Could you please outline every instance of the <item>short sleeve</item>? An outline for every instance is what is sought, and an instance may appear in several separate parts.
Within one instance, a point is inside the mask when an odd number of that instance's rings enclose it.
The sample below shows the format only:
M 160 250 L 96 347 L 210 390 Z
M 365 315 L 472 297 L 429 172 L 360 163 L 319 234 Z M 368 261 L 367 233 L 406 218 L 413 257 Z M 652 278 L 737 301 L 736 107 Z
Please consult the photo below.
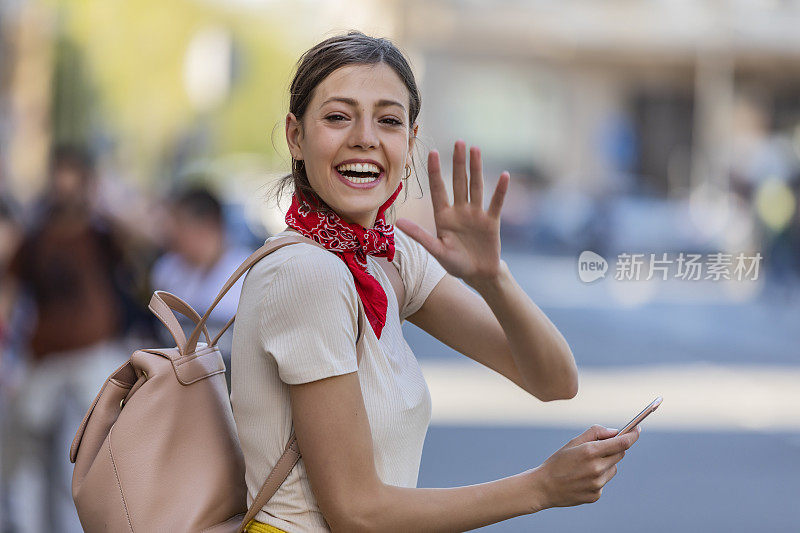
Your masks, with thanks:
M 401 273 L 405 288 L 405 300 L 400 312 L 400 319 L 404 320 L 420 309 L 431 292 L 447 272 L 433 256 L 419 243 L 395 226 L 395 257 L 393 262 Z
M 260 321 L 260 341 L 265 351 L 274 357 L 281 380 L 288 384 L 299 384 L 357 371 L 356 340 L 358 310 L 357 293 L 349 270 L 339 258 L 326 252 L 327 256 L 312 251 L 290 257 L 278 269 L 269 284 L 262 302 Z

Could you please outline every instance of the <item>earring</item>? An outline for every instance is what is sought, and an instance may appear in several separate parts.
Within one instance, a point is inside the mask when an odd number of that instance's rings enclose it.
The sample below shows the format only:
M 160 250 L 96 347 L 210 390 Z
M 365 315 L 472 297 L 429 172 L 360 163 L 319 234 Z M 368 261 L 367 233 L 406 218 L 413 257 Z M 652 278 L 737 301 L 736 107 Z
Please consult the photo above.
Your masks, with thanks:
M 292 170 L 297 172 L 301 171 L 304 164 L 304 160 L 297 160 L 293 158 L 292 161 Z
M 410 165 L 406 165 L 406 170 L 405 179 L 407 179 L 409 178 L 411 173 L 411 169 Z

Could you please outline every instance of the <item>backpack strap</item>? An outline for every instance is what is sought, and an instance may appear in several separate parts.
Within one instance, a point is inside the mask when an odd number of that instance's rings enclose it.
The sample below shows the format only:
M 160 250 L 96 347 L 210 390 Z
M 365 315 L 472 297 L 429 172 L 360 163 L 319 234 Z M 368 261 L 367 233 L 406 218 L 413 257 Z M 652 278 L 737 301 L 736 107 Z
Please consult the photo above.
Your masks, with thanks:
M 284 451 L 266 479 L 262 487 L 257 494 L 252 505 L 248 509 L 239 527 L 239 532 L 243 532 L 248 524 L 272 497 L 287 477 L 301 456 L 294 429 L 292 430 Z M 358 329 L 356 346 L 357 358 L 359 365 L 363 355 L 363 336 L 368 324 L 361 299 L 357 297 L 358 309 Z M 309 242 L 325 249 L 322 245 L 303 236 L 281 237 L 274 242 L 288 239 L 292 242 Z M 224 332 L 234 321 L 235 315 L 222 330 Z M 251 257 L 260 255 L 262 257 L 273 251 L 271 250 L 262 255 L 258 250 Z M 222 333 L 220 332 L 212 343 L 213 345 Z M 251 262 L 249 257 L 242 266 Z M 224 290 L 230 287 L 226 284 Z
M 385 257 L 374 257 L 385 272 L 394 290 L 396 297 L 399 311 L 402 309 L 405 299 L 405 290 L 403 281 L 396 266 Z M 236 317 L 235 314 L 221 329 L 214 338 L 210 341 L 210 345 L 216 345 L 221 337 L 234 322 Z M 303 239 L 307 242 L 320 246 L 323 246 L 311 239 L 304 236 L 297 235 L 298 238 Z
M 189 338 L 181 348 L 181 354 L 188 354 L 194 352 L 200 334 L 205 328 L 205 324 L 214 308 L 240 277 L 244 275 L 253 265 L 274 251 L 286 245 L 303 242 L 309 243 L 328 251 L 322 244 L 304 236 L 297 235 L 282 237 L 264 245 L 250 255 L 227 280 L 210 306 L 202 317 L 196 322 L 196 326 Z M 253 503 L 248 509 L 239 527 L 239 532 L 244 531 L 246 526 L 270 499 L 285 480 L 301 456 L 294 430 L 292 430 L 283 454 L 271 471 L 257 495 Z M 379 262 L 389 278 L 397 297 L 398 307 L 402 306 L 405 293 L 403 284 L 398 271 L 390 262 L 384 260 Z M 356 345 L 357 361 L 359 366 L 363 355 L 363 337 L 368 325 L 362 301 L 357 297 L 358 309 L 358 329 Z M 215 345 L 221 336 L 234 323 L 235 315 L 226 324 L 209 345 Z M 170 307 L 175 301 L 165 301 L 166 306 Z
M 262 487 L 257 494 L 252 504 L 248 509 L 239 527 L 239 533 L 244 532 L 247 525 L 267 503 L 286 479 L 301 456 L 294 429 L 292 429 L 284 451 L 266 479 Z M 359 329 L 357 345 L 357 358 L 360 365 L 363 353 L 363 333 L 368 325 L 362 302 L 358 297 L 359 313 Z
M 201 332 L 214 309 L 225 295 L 236 282 L 241 277 L 256 263 L 274 251 L 286 245 L 303 242 L 310 243 L 328 251 L 323 245 L 303 236 L 285 236 L 264 245 L 252 253 L 237 269 L 228 279 L 220 290 L 218 294 L 199 321 L 181 350 L 183 356 L 194 352 Z M 233 322 L 235 315 L 212 340 L 212 345 Z M 363 313 L 363 306 L 359 306 L 359 313 Z M 359 331 L 359 341 L 361 337 L 361 331 Z M 359 317 L 359 325 L 361 320 Z
M 287 477 L 301 456 L 294 431 L 292 430 L 284 452 L 268 476 L 265 482 L 245 516 L 240 526 L 240 532 L 245 530 L 246 526 L 267 503 Z M 396 267 L 384 257 L 377 257 L 378 261 L 390 280 L 396 295 L 399 309 L 403 306 L 405 295 L 404 285 Z M 358 357 L 360 362 L 363 347 L 361 343 L 361 332 L 367 325 L 362 301 L 358 297 L 359 313 L 359 343 L 357 347 Z M 305 237 L 299 237 L 314 244 L 320 245 L 314 241 Z M 228 323 L 223 330 L 233 323 L 234 317 Z M 213 342 L 219 337 L 220 333 Z

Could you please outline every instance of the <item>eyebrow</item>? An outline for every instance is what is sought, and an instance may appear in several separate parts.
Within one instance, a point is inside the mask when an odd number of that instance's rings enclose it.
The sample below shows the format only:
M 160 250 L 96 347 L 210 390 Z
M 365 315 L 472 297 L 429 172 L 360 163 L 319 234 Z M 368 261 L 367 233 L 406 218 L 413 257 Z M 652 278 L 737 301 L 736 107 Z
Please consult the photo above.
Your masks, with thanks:
M 357 101 L 351 98 L 341 97 L 332 97 L 324 101 L 322 105 L 332 102 L 341 102 L 349 105 L 357 108 Z M 376 103 L 376 107 L 398 106 L 405 111 L 405 106 L 401 103 L 393 100 L 385 99 L 381 99 Z

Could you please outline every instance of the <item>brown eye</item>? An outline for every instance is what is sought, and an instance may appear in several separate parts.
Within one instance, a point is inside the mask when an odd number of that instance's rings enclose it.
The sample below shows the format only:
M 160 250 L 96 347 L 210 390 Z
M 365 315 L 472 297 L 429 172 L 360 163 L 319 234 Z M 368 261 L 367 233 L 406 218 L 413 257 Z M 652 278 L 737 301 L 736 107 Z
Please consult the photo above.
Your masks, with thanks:
M 326 120 L 333 121 L 347 120 L 345 116 L 338 114 L 334 114 L 336 115 L 330 115 L 326 117 Z
M 387 118 L 382 121 L 391 125 L 402 125 L 402 122 L 397 120 L 393 118 Z

